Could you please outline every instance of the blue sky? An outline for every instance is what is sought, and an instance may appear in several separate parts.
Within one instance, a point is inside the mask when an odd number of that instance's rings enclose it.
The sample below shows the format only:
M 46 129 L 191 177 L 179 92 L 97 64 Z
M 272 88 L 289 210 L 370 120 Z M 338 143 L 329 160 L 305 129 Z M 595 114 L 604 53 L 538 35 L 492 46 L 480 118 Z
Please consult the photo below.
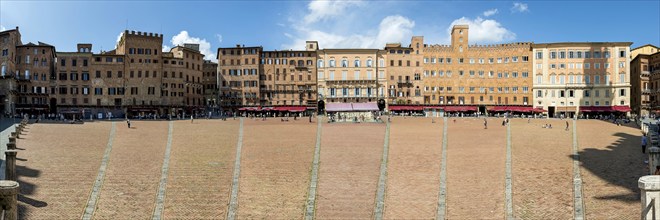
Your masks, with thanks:
M 400 42 L 407 46 L 411 36 L 423 35 L 427 44 L 448 44 L 448 29 L 454 24 L 470 24 L 470 43 L 483 44 L 528 41 L 539 43 L 573 41 L 620 41 L 633 42 L 633 47 L 649 44 L 660 46 L 660 1 L 430 1 L 93 1 L 15 1 L 1 0 L 0 5 L 0 29 L 12 29 L 16 26 L 20 27 L 24 43 L 40 41 L 55 45 L 58 51 L 74 51 L 77 43 L 92 43 L 94 52 L 113 49 L 118 36 L 124 29 L 163 33 L 165 49 L 185 42 L 200 43 L 202 51 L 209 58 L 214 58 L 217 47 L 228 47 L 238 44 L 264 46 L 266 50 L 301 49 L 305 40 L 318 40 L 321 48 L 336 48 L 359 47 L 383 48 L 385 42 Z

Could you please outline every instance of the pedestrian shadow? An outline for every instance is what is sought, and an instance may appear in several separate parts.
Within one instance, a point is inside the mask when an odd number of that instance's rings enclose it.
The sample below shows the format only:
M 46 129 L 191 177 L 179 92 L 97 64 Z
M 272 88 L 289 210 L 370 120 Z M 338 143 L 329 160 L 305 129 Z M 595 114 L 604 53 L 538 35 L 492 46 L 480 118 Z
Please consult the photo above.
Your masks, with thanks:
M 640 201 L 640 191 L 638 185 L 638 178 L 647 174 L 648 170 L 641 160 L 642 156 L 640 147 L 631 147 L 634 146 L 641 146 L 639 142 L 640 136 L 620 132 L 612 135 L 619 138 L 604 149 L 595 149 L 594 146 L 583 146 L 578 155 L 582 170 L 587 170 L 595 175 L 599 178 L 606 181 L 610 184 L 626 188 L 627 192 L 621 194 L 617 194 L 602 196 L 597 196 L 593 198 L 601 200 L 614 200 L 629 203 L 636 203 Z M 576 160 L 576 155 L 570 155 L 571 159 Z

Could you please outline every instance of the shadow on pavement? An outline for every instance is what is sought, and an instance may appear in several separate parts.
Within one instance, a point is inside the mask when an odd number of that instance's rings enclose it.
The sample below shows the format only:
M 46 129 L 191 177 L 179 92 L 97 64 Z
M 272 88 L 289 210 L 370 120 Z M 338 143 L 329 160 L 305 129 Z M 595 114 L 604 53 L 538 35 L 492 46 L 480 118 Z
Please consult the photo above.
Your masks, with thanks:
M 626 188 L 628 192 L 621 194 L 595 197 L 596 199 L 605 200 L 614 200 L 632 203 L 640 201 L 640 191 L 638 187 L 638 178 L 647 174 L 647 169 L 641 160 L 642 156 L 640 143 L 641 132 L 639 136 L 620 132 L 613 135 L 619 138 L 613 143 L 612 143 L 604 149 L 598 149 L 590 148 L 596 146 L 586 146 L 588 149 L 581 149 L 578 153 L 581 163 L 581 170 L 586 169 L 601 179 L 605 180 L 610 184 Z M 576 160 L 575 155 L 571 155 L 572 160 Z M 584 171 L 582 171 L 581 175 L 584 175 Z

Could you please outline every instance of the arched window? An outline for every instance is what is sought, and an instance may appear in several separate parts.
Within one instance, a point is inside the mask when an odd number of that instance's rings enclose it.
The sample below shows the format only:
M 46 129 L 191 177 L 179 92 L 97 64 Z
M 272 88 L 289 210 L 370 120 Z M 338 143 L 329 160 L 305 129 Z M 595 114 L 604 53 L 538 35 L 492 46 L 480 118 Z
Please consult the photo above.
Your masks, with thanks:
M 342 59 L 341 66 L 342 67 L 348 67 L 348 61 L 346 59 Z
M 336 65 L 335 61 L 336 60 L 332 59 L 330 60 L 329 61 L 329 67 L 335 67 Z
M 367 63 L 367 67 L 372 67 L 373 66 L 372 59 L 368 59 L 366 65 Z
M 298 65 L 296 65 L 300 67 L 304 66 L 304 61 L 302 60 L 298 60 Z
M 354 60 L 354 67 L 360 67 L 360 61 L 361 60 L 358 59 Z
M 319 68 L 323 68 L 324 66 L 324 61 L 321 59 L 320 58 L 317 62 L 317 67 Z

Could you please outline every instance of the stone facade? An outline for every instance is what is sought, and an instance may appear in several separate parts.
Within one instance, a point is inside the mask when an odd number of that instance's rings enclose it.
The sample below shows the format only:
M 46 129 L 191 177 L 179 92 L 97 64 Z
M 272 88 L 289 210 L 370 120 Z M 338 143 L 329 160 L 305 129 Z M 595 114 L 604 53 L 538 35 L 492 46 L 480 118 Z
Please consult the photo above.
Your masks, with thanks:
M 218 93 L 219 89 L 218 84 L 218 64 L 207 60 L 205 60 L 203 64 L 203 73 L 202 82 L 204 90 L 203 92 L 204 94 L 205 105 L 209 108 L 218 110 Z
M 636 58 L 637 56 L 642 54 L 649 55 L 659 52 L 660 52 L 660 48 L 659 48 L 656 46 L 651 44 L 647 44 L 633 49 L 631 49 L 630 58 L 632 60 Z
M 638 54 L 630 63 L 630 71 L 631 93 L 630 105 L 633 113 L 637 115 L 642 116 L 649 115 L 650 105 L 650 95 L 652 92 L 651 88 L 649 84 L 650 80 L 649 61 L 650 55 L 642 54 Z
M 0 82 L 0 103 L 3 113 L 9 114 L 16 113 L 32 113 L 47 112 L 49 109 L 49 101 L 48 97 L 51 77 L 54 77 L 55 71 L 55 47 L 42 42 L 23 44 L 21 40 L 21 35 L 17 26 L 16 29 L 0 32 L 0 67 L 1 71 Z
M 234 48 L 218 48 L 218 70 L 220 85 L 220 100 L 221 106 L 232 108 L 243 106 L 316 106 L 316 86 L 317 82 L 316 73 L 316 51 L 312 50 L 296 51 L 292 50 L 284 51 L 265 51 L 260 47 L 243 47 L 238 45 Z
M 387 104 L 424 104 L 422 91 L 424 86 L 421 76 L 424 71 L 423 60 L 424 50 L 423 37 L 419 36 L 412 37 L 411 44 L 407 47 L 402 47 L 400 43 L 390 43 L 385 46 L 385 50 L 387 54 L 386 64 L 388 64 L 387 72 L 388 84 L 386 96 L 388 97 Z
M 57 104 L 57 113 L 68 113 L 74 115 L 82 115 L 86 118 L 102 113 L 107 116 L 109 112 L 121 117 L 125 112 L 132 116 L 152 113 L 162 115 L 170 113 L 174 114 L 191 113 L 203 105 L 201 84 L 203 55 L 197 50 L 182 46 L 173 47 L 169 52 L 161 52 L 163 34 L 146 33 L 131 31 L 125 31 L 119 41 L 115 50 L 93 54 L 91 44 L 79 44 L 77 52 L 58 52 L 57 75 L 51 95 Z
M 264 51 L 262 47 L 249 47 L 241 46 L 217 48 L 217 63 L 205 62 L 197 44 L 180 45 L 162 53 L 163 34 L 123 31 L 115 50 L 92 53 L 92 44 L 78 44 L 76 52 L 56 52 L 55 47 L 41 42 L 23 44 L 18 29 L 0 32 L 0 42 L 2 74 L 0 78 L 0 106 L 7 113 L 65 113 L 87 117 L 103 113 L 140 115 L 154 113 L 161 115 L 224 110 L 236 110 L 242 107 L 293 106 L 315 107 L 320 99 L 327 103 L 342 102 L 374 102 L 382 100 L 391 105 L 466 105 L 478 107 L 478 111 L 485 112 L 498 106 L 518 106 L 542 108 L 551 116 L 562 114 L 571 115 L 580 112 L 580 107 L 617 106 L 631 106 L 635 114 L 643 114 L 657 104 L 658 78 L 652 73 L 660 68 L 653 65 L 658 53 L 643 55 L 658 48 L 649 44 L 631 51 L 629 42 L 590 42 L 537 44 L 522 42 L 492 45 L 469 44 L 469 26 L 457 25 L 451 29 L 451 45 L 432 45 L 425 43 L 422 36 L 413 36 L 408 46 L 398 43 L 388 43 L 381 49 L 331 48 L 320 49 L 317 41 L 306 41 L 305 50 Z
M 534 79 L 534 106 L 542 107 L 548 111 L 548 115 L 563 114 L 570 116 L 580 112 L 582 108 L 594 106 L 630 106 L 630 92 L 630 66 L 630 42 L 592 42 L 574 43 L 558 43 L 536 44 L 532 45 L 533 51 L 533 70 L 532 75 Z
M 660 109 L 660 52 L 659 52 L 649 55 L 648 62 L 650 75 L 650 79 L 649 86 L 651 91 L 649 99 L 650 103 L 650 108 L 652 113 L 658 114 Z
M 323 49 L 317 51 L 318 85 L 319 100 L 323 100 L 327 103 L 344 102 L 375 102 L 380 99 L 386 99 L 386 92 L 385 88 L 388 88 L 387 71 L 386 63 L 387 53 L 385 50 L 375 49 Z
M 453 27 L 451 34 L 451 45 L 424 45 L 423 52 L 423 60 L 424 72 L 421 77 L 424 83 L 423 93 L 424 97 L 424 104 L 457 105 L 477 105 L 482 112 L 494 105 L 513 105 L 526 106 L 531 105 L 532 98 L 531 91 L 532 84 L 531 75 L 531 43 L 516 43 L 492 45 L 469 45 L 468 27 L 464 25 L 458 25 Z

